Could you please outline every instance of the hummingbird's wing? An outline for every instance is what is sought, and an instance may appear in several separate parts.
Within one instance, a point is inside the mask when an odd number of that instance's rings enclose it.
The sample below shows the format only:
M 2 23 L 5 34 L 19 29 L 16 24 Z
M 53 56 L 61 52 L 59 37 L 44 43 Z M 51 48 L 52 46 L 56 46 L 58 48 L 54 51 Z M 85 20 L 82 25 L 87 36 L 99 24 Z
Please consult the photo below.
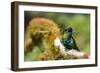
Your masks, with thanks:
M 80 50 L 77 45 L 75 39 L 72 37 L 74 45 L 74 49 L 78 51 L 80 51 Z

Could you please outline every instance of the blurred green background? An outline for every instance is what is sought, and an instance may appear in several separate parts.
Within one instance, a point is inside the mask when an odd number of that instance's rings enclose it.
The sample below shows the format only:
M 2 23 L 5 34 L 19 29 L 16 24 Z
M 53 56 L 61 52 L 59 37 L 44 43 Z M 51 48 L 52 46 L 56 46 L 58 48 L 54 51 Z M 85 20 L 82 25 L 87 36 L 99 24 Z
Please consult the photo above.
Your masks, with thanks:
M 27 28 L 28 24 L 29 23 L 31 19 L 38 17 L 43 17 L 51 20 L 55 22 L 60 29 L 61 33 L 62 33 L 64 29 L 68 27 L 72 27 L 73 28 L 75 32 L 73 33 L 73 37 L 75 38 L 77 45 L 80 49 L 82 51 L 88 53 L 90 52 L 90 14 L 76 13 L 61 13 L 55 12 L 57 13 L 53 12 L 44 12 L 30 11 L 25 11 L 24 14 L 25 18 L 24 16 L 25 22 L 24 21 L 25 25 L 25 29 Z M 29 53 L 25 55 L 25 59 L 26 61 L 35 60 L 35 59 L 37 56 L 41 51 L 37 49 L 34 50 Z M 38 53 L 37 52 L 35 51 L 38 51 Z

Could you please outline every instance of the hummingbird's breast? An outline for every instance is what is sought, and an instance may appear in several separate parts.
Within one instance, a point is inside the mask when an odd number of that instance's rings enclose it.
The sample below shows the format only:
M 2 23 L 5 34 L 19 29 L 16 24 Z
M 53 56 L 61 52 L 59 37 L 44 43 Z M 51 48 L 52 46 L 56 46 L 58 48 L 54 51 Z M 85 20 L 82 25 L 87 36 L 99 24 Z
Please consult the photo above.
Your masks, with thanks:
M 72 38 L 70 39 L 65 39 L 63 42 L 64 46 L 68 49 L 72 49 L 74 47 L 74 43 Z

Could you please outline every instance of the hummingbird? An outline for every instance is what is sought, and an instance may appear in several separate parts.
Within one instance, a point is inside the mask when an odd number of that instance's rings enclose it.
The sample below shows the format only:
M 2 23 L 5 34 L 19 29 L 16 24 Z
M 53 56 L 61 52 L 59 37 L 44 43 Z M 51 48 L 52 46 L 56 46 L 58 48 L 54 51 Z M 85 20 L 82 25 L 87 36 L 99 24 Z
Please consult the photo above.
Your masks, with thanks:
M 72 35 L 73 34 L 73 30 L 72 27 L 68 27 L 70 28 L 65 29 L 63 33 L 63 38 L 62 36 L 63 40 L 62 40 L 64 47 L 65 45 L 65 50 L 70 50 L 74 49 L 75 50 L 80 51 L 80 50 L 77 45 L 75 40 Z

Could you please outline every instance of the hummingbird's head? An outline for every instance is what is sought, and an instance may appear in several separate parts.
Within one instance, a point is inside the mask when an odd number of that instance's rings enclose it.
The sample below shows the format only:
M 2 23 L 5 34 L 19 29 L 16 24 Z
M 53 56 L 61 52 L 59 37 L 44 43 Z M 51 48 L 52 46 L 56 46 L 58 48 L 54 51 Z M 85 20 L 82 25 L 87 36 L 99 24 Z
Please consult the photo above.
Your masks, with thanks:
M 70 38 L 72 37 L 73 30 L 72 27 L 68 27 L 70 28 L 65 29 L 66 34 L 67 32 L 68 38 Z

